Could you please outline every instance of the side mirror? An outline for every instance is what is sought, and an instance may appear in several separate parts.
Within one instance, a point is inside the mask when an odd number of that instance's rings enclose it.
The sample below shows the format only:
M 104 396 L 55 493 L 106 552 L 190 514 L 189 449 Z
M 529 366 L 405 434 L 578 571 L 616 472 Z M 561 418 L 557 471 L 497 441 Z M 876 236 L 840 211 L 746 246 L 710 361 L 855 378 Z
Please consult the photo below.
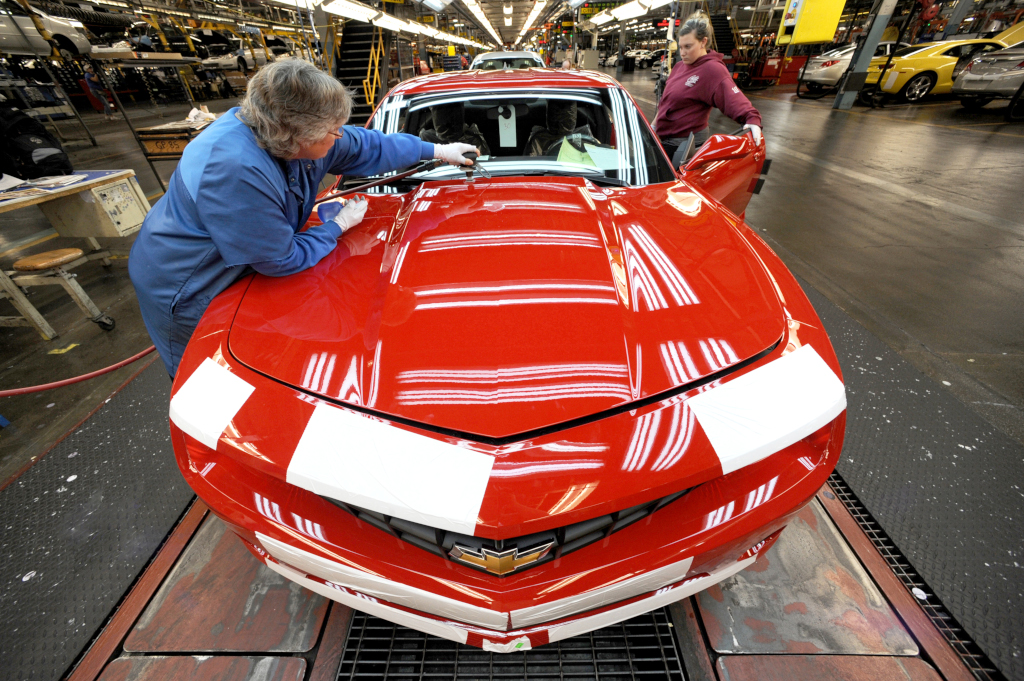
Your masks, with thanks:
M 692 172 L 709 163 L 741 158 L 750 155 L 755 151 L 756 147 L 751 136 L 746 134 L 736 136 L 730 135 L 716 135 L 711 136 L 698 152 L 683 168 L 683 174 Z

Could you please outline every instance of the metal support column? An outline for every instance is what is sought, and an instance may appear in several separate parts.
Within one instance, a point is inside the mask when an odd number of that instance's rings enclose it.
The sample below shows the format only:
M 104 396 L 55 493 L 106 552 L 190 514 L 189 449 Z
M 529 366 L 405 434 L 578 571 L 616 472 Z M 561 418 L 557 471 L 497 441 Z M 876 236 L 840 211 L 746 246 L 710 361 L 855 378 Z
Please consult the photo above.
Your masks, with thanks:
M 625 53 L 626 25 L 626 21 L 620 21 L 620 28 L 618 56 L 616 62 L 616 79 L 620 81 L 624 71 L 623 61 Z
M 973 9 L 975 4 L 973 0 L 958 0 L 957 4 L 955 5 L 944 30 L 943 35 L 939 40 L 947 39 L 956 33 L 960 25 L 969 12 Z
M 878 0 L 877 11 L 871 21 L 871 25 L 864 42 L 853 57 L 853 67 L 845 78 L 833 104 L 833 109 L 846 110 L 851 109 L 866 80 L 868 67 L 896 6 L 898 0 Z M 970 0 L 961 0 L 962 3 Z

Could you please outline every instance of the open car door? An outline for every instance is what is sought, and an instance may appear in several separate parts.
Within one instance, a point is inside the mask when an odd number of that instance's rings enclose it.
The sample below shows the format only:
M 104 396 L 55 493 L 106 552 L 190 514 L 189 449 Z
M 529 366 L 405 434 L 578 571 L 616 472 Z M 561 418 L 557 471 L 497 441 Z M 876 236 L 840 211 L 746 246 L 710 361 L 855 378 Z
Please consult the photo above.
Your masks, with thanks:
M 682 179 L 718 201 L 738 216 L 742 216 L 752 194 L 758 193 L 763 183 L 763 174 L 767 172 L 766 151 L 763 136 L 760 144 L 755 144 L 751 133 L 737 135 L 712 135 L 680 172 Z

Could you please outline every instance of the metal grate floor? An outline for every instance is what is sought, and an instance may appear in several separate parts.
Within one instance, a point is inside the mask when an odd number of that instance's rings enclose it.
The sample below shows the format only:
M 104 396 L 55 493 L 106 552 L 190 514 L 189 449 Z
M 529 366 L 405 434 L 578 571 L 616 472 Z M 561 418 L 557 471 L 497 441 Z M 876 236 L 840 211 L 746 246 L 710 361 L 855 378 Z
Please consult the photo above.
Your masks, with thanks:
M 977 644 L 943 605 L 937 596 L 898 548 L 885 531 L 871 515 L 839 473 L 834 471 L 828 480 L 829 488 L 847 508 L 895 574 L 908 590 L 924 596 L 918 596 L 918 602 L 936 627 L 947 640 L 970 670 L 979 681 L 1004 681 L 1005 677 L 994 665 Z
M 353 612 L 353 619 L 339 673 L 339 680 L 374 679 L 397 681 L 428 679 L 513 679 L 536 680 L 587 679 L 602 681 L 682 681 L 686 678 L 668 614 L 663 608 L 610 627 L 522 653 L 497 654 L 430 636 L 359 612 Z

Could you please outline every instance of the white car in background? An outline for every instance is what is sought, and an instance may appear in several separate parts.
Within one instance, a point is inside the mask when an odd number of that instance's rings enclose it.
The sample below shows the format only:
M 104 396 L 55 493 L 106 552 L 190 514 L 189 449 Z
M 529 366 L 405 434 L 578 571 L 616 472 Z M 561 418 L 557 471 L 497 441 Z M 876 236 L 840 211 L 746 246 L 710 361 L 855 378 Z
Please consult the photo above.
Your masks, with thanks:
M 531 68 L 545 68 L 545 63 L 538 53 L 526 51 L 505 51 L 501 52 L 489 52 L 480 54 L 475 57 L 470 65 L 470 70 L 478 69 L 485 70 L 497 70 Z M 557 64 L 561 66 L 561 60 Z
M 11 0 L 0 0 L 0 52 L 15 55 L 49 55 L 51 51 L 51 44 L 47 42 L 37 30 L 31 16 L 21 5 Z M 38 17 L 44 27 L 53 37 L 53 42 L 64 59 L 70 61 L 73 56 L 81 54 L 90 54 L 92 47 L 86 36 L 86 30 L 81 22 L 49 15 L 33 7 L 32 12 Z
M 810 90 L 819 90 L 826 87 L 833 87 L 837 84 L 849 67 L 857 47 L 855 44 L 849 44 L 810 58 L 800 72 L 800 79 L 809 86 Z M 872 57 L 886 57 L 894 49 L 895 41 L 885 41 L 878 44 Z M 909 43 L 900 43 L 899 47 L 909 47 Z
M 254 45 L 251 51 L 247 46 L 243 45 L 240 39 L 234 38 L 230 44 L 214 43 L 207 46 L 211 56 L 202 60 L 203 68 L 214 70 L 236 70 L 244 72 L 267 64 L 267 56 L 262 46 L 258 47 Z

